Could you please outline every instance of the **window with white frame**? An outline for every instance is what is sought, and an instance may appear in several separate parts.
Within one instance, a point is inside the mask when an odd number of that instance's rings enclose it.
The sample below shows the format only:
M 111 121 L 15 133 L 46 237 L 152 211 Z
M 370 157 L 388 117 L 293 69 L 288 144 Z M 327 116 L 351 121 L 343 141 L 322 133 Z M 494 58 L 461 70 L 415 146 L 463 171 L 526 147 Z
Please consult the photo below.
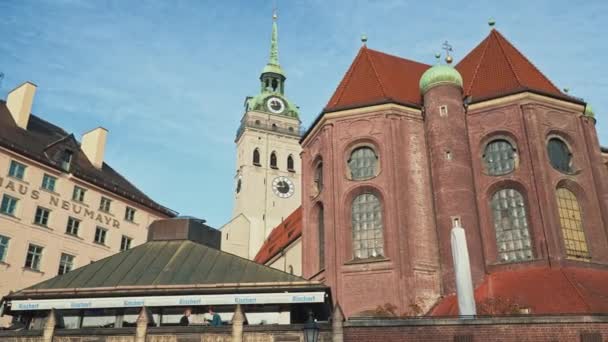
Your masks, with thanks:
M 69 254 L 63 253 L 62 252 L 60 259 L 58 273 L 58 275 L 61 275 L 67 273 L 73 269 L 74 260 L 75 256 Z
M 17 204 L 19 200 L 18 199 L 8 195 L 4 194 L 2 198 L 2 200 L 0 204 L 0 213 L 11 216 L 15 216 L 15 215 Z
M 135 217 L 136 209 L 135 209 L 131 207 L 127 206 L 125 212 L 125 220 L 130 222 L 134 222 L 135 221 Z
M 38 225 L 45 226 L 45 228 L 48 224 L 48 222 L 50 214 L 50 210 L 47 209 L 42 207 L 37 207 L 35 214 L 34 223 Z
M 8 251 L 9 242 L 10 238 L 2 235 L 0 235 L 0 262 L 5 262 L 7 257 Z
M 53 176 L 46 174 L 44 174 L 41 186 L 42 189 L 47 190 L 52 192 L 56 190 L 55 189 L 57 178 Z
M 67 223 L 66 229 L 66 233 L 71 235 L 78 236 L 79 227 L 81 222 L 81 221 L 75 218 L 71 217 L 69 217 Z
M 74 186 L 72 199 L 75 201 L 80 202 L 84 202 L 85 195 L 86 191 L 87 190 L 83 188 L 78 186 Z
M 353 250 L 353 255 L 355 259 L 363 259 L 384 256 L 383 224 L 382 211 L 382 206 L 378 197 L 371 193 L 364 193 L 355 197 L 352 203 L 352 228 Z
M 9 176 L 18 179 L 23 180 L 24 178 L 25 173 L 26 165 L 23 164 L 13 160 L 12 159 L 9 168 Z
M 40 268 L 41 261 L 43 249 L 43 248 L 44 247 L 33 244 L 29 244 L 24 267 L 29 268 L 35 270 L 39 270 Z
M 106 197 L 101 196 L 100 205 L 99 210 L 108 213 L 106 212 L 110 212 L 110 211 L 112 200 Z
M 96 229 L 94 238 L 94 242 L 98 244 L 105 245 L 107 233 L 107 229 L 97 226 Z
M 121 242 L 120 251 L 124 251 L 130 249 L 132 240 L 130 237 L 123 235 L 121 239 Z

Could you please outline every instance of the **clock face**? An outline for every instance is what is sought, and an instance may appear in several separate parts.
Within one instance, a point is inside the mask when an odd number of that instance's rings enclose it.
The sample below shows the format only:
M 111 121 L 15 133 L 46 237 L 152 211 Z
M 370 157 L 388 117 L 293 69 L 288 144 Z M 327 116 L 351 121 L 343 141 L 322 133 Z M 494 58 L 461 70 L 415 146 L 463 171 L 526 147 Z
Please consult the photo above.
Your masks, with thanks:
M 277 97 L 271 97 L 266 100 L 266 105 L 269 111 L 273 113 L 278 114 L 282 113 L 285 109 L 285 104 L 283 100 Z
M 275 195 L 281 198 L 288 198 L 292 196 L 294 192 L 294 185 L 292 181 L 288 178 L 283 176 L 281 176 L 274 179 L 272 183 L 272 188 Z

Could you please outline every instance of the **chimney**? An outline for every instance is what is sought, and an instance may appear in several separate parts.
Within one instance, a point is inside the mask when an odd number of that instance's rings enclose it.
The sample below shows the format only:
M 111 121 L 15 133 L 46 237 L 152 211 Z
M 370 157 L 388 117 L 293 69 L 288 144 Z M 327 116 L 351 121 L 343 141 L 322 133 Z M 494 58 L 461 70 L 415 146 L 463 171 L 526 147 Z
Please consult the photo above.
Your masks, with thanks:
M 99 127 L 86 133 L 82 137 L 81 148 L 84 153 L 89 160 L 96 168 L 101 169 L 104 161 L 104 155 L 107 136 L 108 131 L 104 127 Z
M 27 129 L 27 127 L 31 111 L 34 97 L 37 87 L 36 85 L 30 82 L 26 82 L 8 93 L 6 104 L 14 120 L 19 127 L 23 129 Z

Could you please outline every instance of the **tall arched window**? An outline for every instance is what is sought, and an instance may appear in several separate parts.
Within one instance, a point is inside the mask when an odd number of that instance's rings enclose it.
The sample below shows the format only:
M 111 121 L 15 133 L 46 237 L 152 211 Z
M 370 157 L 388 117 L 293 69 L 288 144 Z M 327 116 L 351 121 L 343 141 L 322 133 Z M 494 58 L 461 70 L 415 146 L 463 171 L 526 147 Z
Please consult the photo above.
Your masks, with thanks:
M 483 157 L 485 163 L 486 171 L 489 175 L 495 176 L 507 174 L 515 168 L 515 158 L 516 154 L 515 149 L 510 142 L 504 139 L 496 139 L 487 144 Z
M 257 166 L 261 166 L 260 161 L 260 154 L 258 149 L 255 149 L 253 152 L 253 165 Z
M 276 153 L 273 151 L 270 156 L 270 167 L 275 169 L 279 168 L 277 166 L 277 160 Z
M 348 165 L 350 170 L 352 180 L 359 180 L 368 179 L 374 177 L 377 173 L 378 158 L 374 150 L 370 147 L 366 146 L 362 146 L 357 148 L 353 150 L 350 157 L 348 161 Z
M 364 193 L 354 198 L 352 205 L 352 224 L 353 254 L 355 259 L 363 259 L 384 256 L 383 224 L 382 215 L 382 206 L 378 197 L 371 193 Z
M 317 215 L 318 223 L 318 236 L 319 256 L 318 254 L 319 260 L 319 270 L 325 269 L 325 263 L 324 246 L 325 240 L 324 217 L 324 211 L 323 206 L 319 203 Z
M 533 255 L 525 205 L 523 196 L 517 190 L 511 189 L 503 189 L 498 191 L 493 195 L 491 203 L 493 214 L 498 256 L 499 262 L 514 262 L 532 259 Z
M 292 155 L 289 155 L 287 159 L 287 170 L 290 171 L 295 171 L 294 166 L 294 161 Z
M 547 148 L 548 154 L 551 165 L 557 170 L 566 173 L 572 172 L 572 154 L 569 148 L 565 142 L 558 138 L 552 138 L 548 141 Z
M 576 259 L 589 260 L 590 256 L 583 227 L 582 214 L 579 203 L 575 195 L 569 190 L 565 188 L 557 188 L 556 193 L 559 215 L 566 256 L 567 258 Z
M 316 166 L 315 168 L 314 175 L 314 180 L 316 189 L 319 194 L 322 191 L 323 187 L 323 165 L 322 161 L 319 161 Z

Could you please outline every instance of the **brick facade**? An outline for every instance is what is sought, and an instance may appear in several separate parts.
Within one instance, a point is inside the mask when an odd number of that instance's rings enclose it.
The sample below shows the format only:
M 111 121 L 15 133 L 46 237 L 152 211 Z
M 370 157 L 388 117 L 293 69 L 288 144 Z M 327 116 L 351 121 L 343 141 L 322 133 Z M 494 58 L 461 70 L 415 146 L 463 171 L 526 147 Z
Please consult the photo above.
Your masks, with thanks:
M 412 92 L 424 70 L 418 63 L 383 54 L 363 47 L 326 108 L 302 140 L 302 211 L 303 276 L 323 280 L 331 286 L 334 300 L 341 305 L 347 318 L 390 304 L 398 315 L 416 315 L 427 312 L 444 297 L 454 293 L 455 289 L 450 234 L 454 219 L 458 219 L 465 228 L 474 286 L 485 286 L 485 296 L 499 296 L 487 282 L 491 274 L 510 270 L 578 268 L 598 270 L 593 279 L 571 291 L 591 293 L 608 279 L 608 172 L 601 152 L 593 118 L 584 114 L 586 103 L 562 93 L 499 33 L 494 31 L 456 67 L 462 74 L 463 84 L 442 83 L 430 88 L 418 99 Z M 379 199 L 381 206 L 384 253 L 382 257 L 354 258 L 352 208 L 354 198 L 361 193 L 371 193 Z M 555 190 L 564 187 L 576 196 L 589 256 L 568 256 Z M 508 219 L 508 229 L 515 230 L 510 211 L 522 210 L 530 243 L 530 255 L 522 259 L 504 261 L 504 244 L 498 240 L 497 221 Z M 507 141 L 514 149 L 513 170 L 498 175 L 489 173 L 484 158 L 486 146 L 497 139 Z M 375 176 L 362 180 L 351 180 L 348 163 L 353 149 L 368 145 L 376 154 L 378 163 Z M 549 159 L 548 141 L 556 137 L 567 145 L 572 157 L 571 170 L 565 173 L 553 167 Z M 491 200 L 501 190 L 518 191 L 524 203 L 497 214 Z M 565 306 L 558 309 L 524 301 L 522 294 L 510 293 L 521 307 L 534 308 L 533 313 L 581 312 Z M 324 265 L 320 264 L 318 227 L 320 206 L 324 213 Z M 316 169 L 321 160 L 323 167 L 323 189 L 316 187 Z M 546 291 L 565 294 L 547 285 Z M 600 290 L 602 296 L 608 296 L 607 290 Z

